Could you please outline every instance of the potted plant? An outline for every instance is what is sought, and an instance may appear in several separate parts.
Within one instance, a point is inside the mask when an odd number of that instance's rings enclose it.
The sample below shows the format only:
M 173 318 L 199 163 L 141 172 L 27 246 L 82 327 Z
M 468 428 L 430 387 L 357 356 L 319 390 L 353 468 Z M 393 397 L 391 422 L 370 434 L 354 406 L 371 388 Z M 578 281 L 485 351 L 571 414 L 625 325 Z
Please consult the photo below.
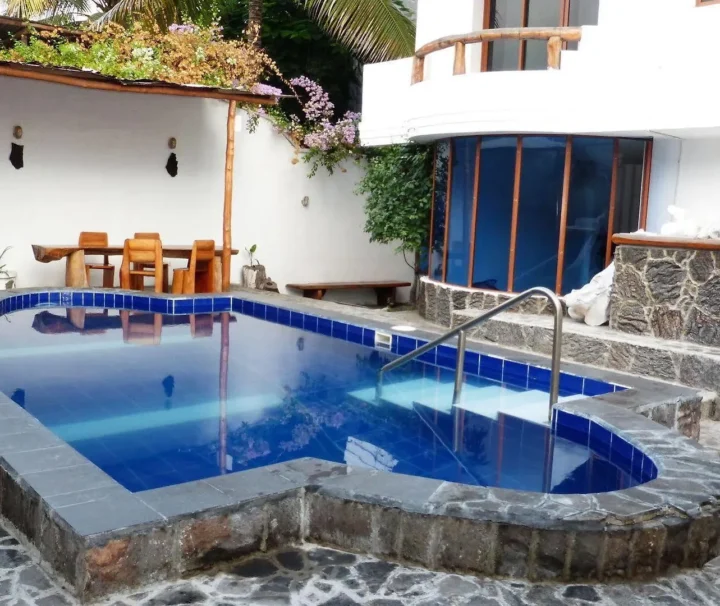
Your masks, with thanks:
M 253 244 L 250 248 L 245 249 L 250 258 L 250 264 L 242 266 L 242 285 L 247 288 L 263 290 L 267 281 L 267 277 L 265 268 L 254 255 L 257 250 L 257 245 Z
M 15 288 L 17 276 L 16 272 L 7 269 L 7 265 L 1 261 L 10 248 L 11 247 L 6 247 L 0 254 L 0 290 L 9 290 Z

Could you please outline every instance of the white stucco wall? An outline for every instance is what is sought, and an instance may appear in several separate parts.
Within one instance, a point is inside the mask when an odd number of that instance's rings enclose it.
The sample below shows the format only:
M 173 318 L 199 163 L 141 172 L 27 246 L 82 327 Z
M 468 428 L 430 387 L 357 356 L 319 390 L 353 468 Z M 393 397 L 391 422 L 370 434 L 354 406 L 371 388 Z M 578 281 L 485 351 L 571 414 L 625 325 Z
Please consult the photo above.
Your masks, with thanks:
M 0 77 L 0 134 L 0 206 L 0 247 L 13 246 L 6 260 L 19 274 L 20 286 L 63 285 L 64 262 L 41 264 L 33 259 L 31 243 L 59 244 L 76 242 L 80 231 L 107 231 L 112 243 L 121 243 L 136 231 L 158 231 L 166 243 L 190 243 L 195 239 L 214 239 L 221 244 L 226 117 L 227 105 L 220 101 L 89 91 L 64 86 Z M 306 164 L 292 164 L 292 146 L 265 123 L 253 135 L 246 132 L 242 117 L 237 124 L 233 227 L 233 246 L 241 249 L 258 244 L 258 256 L 281 287 L 290 282 L 410 278 L 412 272 L 390 246 L 370 244 L 364 230 L 363 200 L 353 193 L 362 169 L 352 164 L 331 178 L 322 173 L 308 180 Z M 8 160 L 14 125 L 22 125 L 26 167 L 17 171 Z M 169 137 L 176 137 L 179 174 L 173 179 L 165 172 Z M 238 282 L 246 254 L 233 258 L 232 282 Z M 301 207 L 302 197 L 310 197 L 309 208 Z M 121 258 L 112 259 L 119 269 Z
M 677 189 L 676 205 L 687 210 L 689 215 L 700 221 L 708 220 L 716 224 L 720 221 L 720 172 L 717 168 L 720 164 L 720 139 L 688 139 L 682 142 L 682 152 L 680 158 L 680 168 Z

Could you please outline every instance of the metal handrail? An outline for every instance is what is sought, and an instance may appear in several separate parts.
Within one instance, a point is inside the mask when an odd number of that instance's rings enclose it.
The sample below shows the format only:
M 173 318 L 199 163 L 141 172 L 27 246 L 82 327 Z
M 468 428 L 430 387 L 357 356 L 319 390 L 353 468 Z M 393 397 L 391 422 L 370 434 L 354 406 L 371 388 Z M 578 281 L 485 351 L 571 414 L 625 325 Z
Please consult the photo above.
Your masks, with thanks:
M 458 404 L 463 386 L 464 362 L 467 337 L 467 330 L 473 328 L 534 295 L 540 295 L 548 299 L 554 308 L 553 344 L 551 358 L 551 372 L 549 410 L 549 421 L 551 418 L 553 406 L 557 403 L 559 394 L 560 367 L 563 312 L 562 304 L 555 293 L 544 287 L 533 287 L 516 296 L 475 318 L 449 331 L 443 335 L 413 351 L 400 357 L 387 364 L 379 371 L 376 392 L 377 397 L 381 398 L 383 377 L 385 373 L 402 366 L 456 336 L 458 336 L 456 369 L 453 399 L 453 404 Z

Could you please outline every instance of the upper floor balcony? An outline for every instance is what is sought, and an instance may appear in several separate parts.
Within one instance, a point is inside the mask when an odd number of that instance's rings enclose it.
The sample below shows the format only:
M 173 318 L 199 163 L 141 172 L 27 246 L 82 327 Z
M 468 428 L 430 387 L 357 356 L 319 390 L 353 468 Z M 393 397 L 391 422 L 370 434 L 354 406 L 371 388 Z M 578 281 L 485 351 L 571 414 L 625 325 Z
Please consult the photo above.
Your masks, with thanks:
M 704 101 L 716 95 L 715 58 L 720 50 L 720 3 L 706 0 L 452 0 L 419 0 L 417 50 L 413 57 L 364 67 L 362 139 L 367 146 L 409 141 L 427 141 L 451 136 L 509 133 L 582 134 L 637 137 L 662 136 L 688 138 L 720 135 L 720 113 L 708 108 Z

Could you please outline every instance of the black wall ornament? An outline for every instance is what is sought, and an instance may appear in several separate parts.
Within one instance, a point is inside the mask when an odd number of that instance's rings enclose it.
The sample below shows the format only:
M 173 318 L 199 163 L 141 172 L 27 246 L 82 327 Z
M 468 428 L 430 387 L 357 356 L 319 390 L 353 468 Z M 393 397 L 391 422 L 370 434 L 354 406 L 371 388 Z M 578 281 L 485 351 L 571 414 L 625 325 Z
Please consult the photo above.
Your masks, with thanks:
M 177 176 L 178 172 L 178 162 L 177 158 L 176 153 L 172 152 L 169 157 L 166 164 L 166 170 L 171 177 Z M 177 142 L 176 138 L 172 137 L 168 141 L 168 145 L 169 149 L 173 150 L 177 147 Z
M 24 168 L 24 146 L 13 142 L 11 145 L 11 151 L 9 159 L 14 168 L 18 170 Z M 22 139 L 23 132 L 21 126 L 15 126 L 13 129 L 13 137 L 18 140 Z

